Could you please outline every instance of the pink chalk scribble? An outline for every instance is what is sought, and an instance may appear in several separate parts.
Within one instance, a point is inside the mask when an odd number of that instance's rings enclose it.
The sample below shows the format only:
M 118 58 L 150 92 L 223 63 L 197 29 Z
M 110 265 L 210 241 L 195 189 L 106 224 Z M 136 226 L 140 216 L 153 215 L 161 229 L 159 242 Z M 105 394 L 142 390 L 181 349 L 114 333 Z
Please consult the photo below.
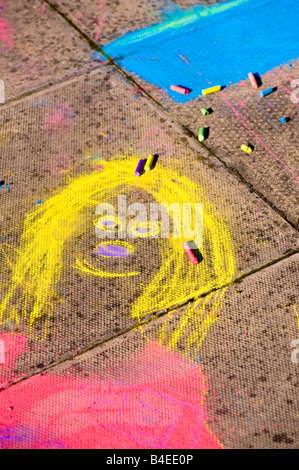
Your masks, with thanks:
M 191 66 L 191 65 L 187 59 L 188 58 L 186 58 L 182 55 L 180 53 L 179 57 L 188 65 Z
M 99 20 L 98 19 L 99 26 L 96 33 L 95 38 L 95 42 L 97 42 L 99 37 L 99 35 L 102 29 L 103 29 L 104 23 L 104 15 L 103 0 L 99 0 L 100 9 L 100 13 Z
M 284 92 L 290 95 L 291 95 L 294 93 L 290 90 L 284 85 L 281 82 L 274 74 L 270 73 L 270 76 L 277 82 L 279 87 L 283 89 Z M 293 82 L 293 81 L 290 77 L 279 70 L 276 69 L 276 73 L 277 72 L 283 77 L 287 79 L 288 81 Z M 291 101 L 295 104 L 299 104 L 299 100 L 297 100 L 293 101 L 291 97 Z M 292 82 L 291 85 L 292 87 Z
M 219 93 L 227 104 L 232 110 L 237 118 L 242 124 L 260 143 L 279 163 L 285 167 L 288 172 L 292 175 L 292 176 L 298 185 L 299 184 L 299 180 L 298 178 L 290 167 L 273 152 L 248 125 L 241 117 L 239 113 L 234 107 L 233 105 L 224 93 L 224 92 L 220 91 Z
M 83 31 L 85 27 L 84 21 L 82 20 L 83 14 L 82 12 L 77 12 L 77 13 L 73 15 L 72 20 L 75 24 L 76 23 Z
M 3 11 L 0 11 L 0 47 L 1 45 L 1 41 L 3 44 L 5 49 L 10 50 L 14 48 L 14 32 L 13 28 L 8 20 L 1 16 L 2 13 L 3 15 Z M 0 0 L 0 6 L 4 6 L 4 0 Z
M 280 82 L 281 81 L 276 78 L 274 74 L 270 73 L 270 75 L 278 84 L 278 86 L 282 88 L 286 93 L 291 95 L 292 92 Z
M 294 81 L 293 80 L 293 78 L 288 75 L 280 70 L 281 69 L 275 68 L 274 71 L 279 74 L 290 82 Z
M 100 375 L 91 374 L 86 378 L 73 376 L 71 370 L 65 370 L 62 376 L 52 374 L 35 376 L 1 392 L 0 409 L 0 448 L 103 448 L 110 449 L 131 448 L 218 448 L 222 447 L 206 426 L 205 397 L 208 387 L 204 376 L 199 366 L 155 343 L 149 344 L 114 368 L 110 368 Z
M 154 151 L 159 155 L 168 158 L 172 158 L 176 153 L 175 149 L 172 145 L 168 137 L 167 133 L 163 127 L 159 126 L 153 126 L 143 130 L 142 137 L 138 143 L 138 149 L 147 149 L 150 153 L 150 151 Z
M 41 17 L 43 18 L 44 17 L 44 13 L 46 5 L 46 2 L 43 2 L 41 9 Z
M 71 156 L 65 153 L 61 153 L 51 158 L 49 165 L 49 169 L 52 175 L 57 176 L 63 174 L 68 170 L 71 165 L 72 161 Z
M 69 109 L 66 105 L 61 105 L 54 108 L 50 111 L 46 112 L 43 123 L 42 122 L 43 130 L 46 133 L 53 132 L 57 132 L 61 131 L 61 132 L 67 128 L 71 122 L 71 117 L 75 117 L 71 113 Z

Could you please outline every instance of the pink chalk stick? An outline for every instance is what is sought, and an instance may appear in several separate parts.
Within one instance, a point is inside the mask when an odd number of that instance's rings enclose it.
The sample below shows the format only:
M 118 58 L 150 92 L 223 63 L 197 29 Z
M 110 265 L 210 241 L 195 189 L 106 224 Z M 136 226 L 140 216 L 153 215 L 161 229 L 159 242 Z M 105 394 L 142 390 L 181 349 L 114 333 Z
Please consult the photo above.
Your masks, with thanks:
M 183 87 L 175 85 L 171 85 L 170 88 L 172 90 L 177 92 L 181 94 L 185 94 L 185 95 L 189 94 L 190 91 L 187 89 Z
M 253 73 L 251 71 L 248 75 L 249 81 L 250 79 L 251 84 L 254 89 L 258 89 L 258 85 L 255 77 Z
M 184 242 L 182 245 L 188 256 L 191 261 L 194 265 L 198 264 L 199 261 L 193 253 L 188 243 L 189 242 Z

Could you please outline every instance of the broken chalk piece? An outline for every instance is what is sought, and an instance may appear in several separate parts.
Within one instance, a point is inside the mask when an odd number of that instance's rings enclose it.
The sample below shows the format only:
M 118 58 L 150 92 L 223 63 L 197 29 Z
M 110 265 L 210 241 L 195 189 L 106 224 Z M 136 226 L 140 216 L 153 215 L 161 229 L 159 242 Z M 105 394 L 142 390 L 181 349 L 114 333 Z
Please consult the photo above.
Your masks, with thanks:
M 144 167 L 145 172 L 146 171 L 150 171 L 154 162 L 155 156 L 151 155 L 149 155 L 146 161 L 146 163 Z
M 140 176 L 142 174 L 144 165 L 145 164 L 145 160 L 141 159 L 140 159 L 138 163 L 136 168 L 135 173 L 136 176 Z
M 273 92 L 274 91 L 272 87 L 271 87 L 267 89 L 263 91 L 262 91 L 259 93 L 260 97 L 263 97 Z
M 208 110 L 204 107 L 204 108 L 201 109 L 202 114 L 205 116 L 209 115 L 210 114 Z
M 244 144 L 241 145 L 241 150 L 247 153 L 251 153 L 252 151 L 252 149 L 246 145 Z
M 177 92 L 181 94 L 185 94 L 186 95 L 190 93 L 190 90 L 181 86 L 173 85 L 172 86 L 171 84 L 170 89 Z
M 189 242 L 184 242 L 182 245 L 188 256 L 192 263 L 193 264 L 195 265 L 199 263 L 198 259 L 196 257 L 192 251 L 189 245 Z
M 283 123 L 287 123 L 287 118 L 283 117 L 281 117 L 280 122 Z
M 250 81 L 253 88 L 256 89 L 259 87 L 255 77 L 253 73 L 251 71 L 248 75 L 248 77 Z
M 221 86 L 219 85 L 220 86 L 216 86 L 202 90 L 202 94 L 205 95 L 213 93 L 221 90 Z
M 201 142 L 204 140 L 205 140 L 205 128 L 203 127 L 202 126 L 199 130 L 198 140 Z

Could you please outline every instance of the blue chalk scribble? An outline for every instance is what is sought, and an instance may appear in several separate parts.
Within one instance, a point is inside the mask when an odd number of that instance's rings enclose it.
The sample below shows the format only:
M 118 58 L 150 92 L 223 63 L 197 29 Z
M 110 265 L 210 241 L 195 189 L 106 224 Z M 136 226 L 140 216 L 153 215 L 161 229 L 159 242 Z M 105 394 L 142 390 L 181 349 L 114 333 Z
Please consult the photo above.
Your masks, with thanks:
M 299 4 L 298 0 L 236 0 L 209 7 L 197 6 L 188 11 L 177 10 L 170 12 L 164 22 L 132 33 L 127 34 L 104 47 L 105 52 L 114 58 L 122 67 L 167 91 L 176 101 L 183 103 L 202 95 L 202 89 L 217 85 L 229 85 L 247 78 L 250 71 L 262 74 L 281 64 L 291 62 L 298 57 L 298 26 Z M 193 90 L 189 95 L 182 95 L 170 90 L 171 84 L 179 84 Z M 279 30 L 284 33 L 278 32 L 276 24 L 279 19 Z

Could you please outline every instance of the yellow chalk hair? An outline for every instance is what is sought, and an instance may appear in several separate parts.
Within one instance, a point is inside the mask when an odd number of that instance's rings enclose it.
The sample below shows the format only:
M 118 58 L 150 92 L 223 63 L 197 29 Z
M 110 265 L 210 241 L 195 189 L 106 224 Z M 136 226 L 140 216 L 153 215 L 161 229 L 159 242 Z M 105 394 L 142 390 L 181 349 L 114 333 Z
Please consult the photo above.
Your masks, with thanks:
M 196 266 L 191 265 L 182 247 L 183 238 L 158 239 L 161 255 L 161 268 L 130 309 L 132 316 L 140 326 L 147 313 L 164 310 L 175 305 L 181 305 L 191 299 L 196 299 L 188 308 L 176 332 L 170 337 L 166 333 L 166 327 L 161 331 L 160 340 L 175 348 L 179 339 L 185 333 L 188 321 L 192 316 L 196 317 L 199 323 L 188 339 L 191 348 L 196 343 L 201 344 L 211 324 L 216 320 L 225 288 L 215 294 L 212 290 L 228 284 L 232 280 L 235 270 L 233 245 L 228 227 L 220 214 L 207 199 L 201 187 L 185 176 L 180 176 L 174 167 L 168 168 L 159 163 L 154 170 L 137 178 L 134 173 L 139 158 L 119 159 L 104 163 L 104 170 L 97 170 L 90 174 L 77 177 L 71 180 L 66 187 L 26 215 L 19 248 L 12 269 L 11 282 L 0 304 L 0 321 L 5 322 L 12 318 L 18 324 L 21 315 L 26 319 L 30 333 L 37 318 L 49 319 L 53 312 L 53 299 L 55 295 L 55 287 L 59 282 L 65 260 L 65 251 L 70 249 L 76 237 L 88 230 L 97 204 L 111 200 L 120 189 L 138 188 L 149 194 L 159 203 L 203 203 L 203 225 L 204 229 L 203 244 L 200 250 L 204 260 Z M 83 268 L 82 261 L 74 259 L 70 264 L 76 269 Z M 208 300 L 212 301 L 213 307 L 205 311 Z M 93 275 L 93 268 L 84 270 L 86 275 Z M 210 293 L 203 304 L 200 296 Z M 112 277 L 119 277 L 119 273 L 110 273 Z M 127 273 L 133 275 L 139 273 Z

